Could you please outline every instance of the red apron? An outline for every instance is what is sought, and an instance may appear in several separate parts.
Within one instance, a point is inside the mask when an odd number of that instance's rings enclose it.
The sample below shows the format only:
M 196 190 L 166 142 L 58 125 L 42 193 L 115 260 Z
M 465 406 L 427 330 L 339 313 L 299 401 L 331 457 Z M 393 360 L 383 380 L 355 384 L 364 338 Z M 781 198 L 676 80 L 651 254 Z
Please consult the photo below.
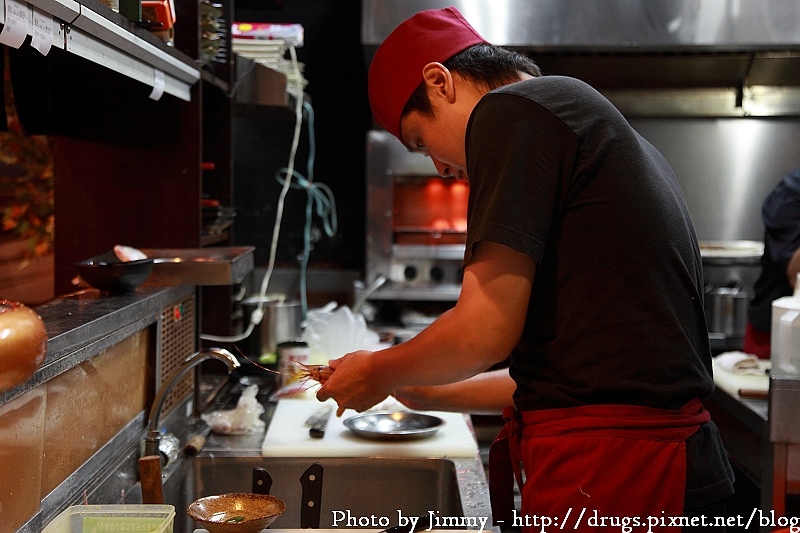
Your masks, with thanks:
M 759 331 L 748 321 L 746 327 L 742 349 L 744 353 L 756 355 L 759 359 L 770 359 L 771 355 L 771 333 Z
M 637 524 L 651 531 L 671 531 L 669 517 L 683 516 L 686 468 L 685 440 L 711 418 L 699 399 L 695 399 L 678 411 L 626 405 L 603 405 L 521 412 L 509 407 L 504 412 L 506 424 L 490 448 L 489 478 L 494 525 L 522 527 L 522 531 L 563 530 L 596 532 L 598 528 L 628 526 L 638 530 Z M 513 484 L 515 476 L 522 495 L 522 506 L 519 513 L 514 509 Z

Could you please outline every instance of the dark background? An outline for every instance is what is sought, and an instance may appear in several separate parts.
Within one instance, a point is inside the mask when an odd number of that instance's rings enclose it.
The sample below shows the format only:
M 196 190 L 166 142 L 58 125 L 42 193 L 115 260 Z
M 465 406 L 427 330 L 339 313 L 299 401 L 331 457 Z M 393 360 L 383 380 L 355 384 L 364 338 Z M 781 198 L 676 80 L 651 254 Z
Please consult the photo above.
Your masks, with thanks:
M 365 184 L 365 136 L 372 123 L 367 96 L 367 66 L 360 42 L 361 7 L 359 0 L 235 0 L 235 22 L 300 23 L 304 28 L 304 45 L 297 50 L 298 61 L 305 64 L 304 76 L 308 81 L 305 91 L 313 107 L 316 148 L 313 177 L 315 182 L 327 184 L 334 193 L 338 220 L 338 234 L 332 238 L 324 234 L 319 216 L 313 215 L 313 234 L 319 238 L 310 255 L 309 267 L 363 270 L 364 258 Z M 237 210 L 235 229 L 236 245 L 256 245 L 256 266 L 267 264 L 281 185 L 274 177 L 277 170 L 288 165 L 295 120 L 293 111 L 251 106 L 237 106 L 234 128 L 235 203 Z M 307 195 L 305 190 L 293 189 L 287 194 L 278 247 L 277 266 L 297 267 L 302 248 Z M 308 177 L 308 121 L 304 123 L 294 170 Z

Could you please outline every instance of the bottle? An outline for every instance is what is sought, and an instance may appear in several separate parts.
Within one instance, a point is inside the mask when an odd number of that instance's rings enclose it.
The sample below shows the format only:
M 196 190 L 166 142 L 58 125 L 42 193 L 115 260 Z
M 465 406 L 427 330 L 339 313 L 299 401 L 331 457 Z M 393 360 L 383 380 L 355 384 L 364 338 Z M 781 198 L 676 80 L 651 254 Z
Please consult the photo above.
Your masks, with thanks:
M 800 376 L 800 272 L 796 279 L 794 295 L 779 298 L 772 302 L 771 360 L 772 364 L 771 373 L 777 376 Z

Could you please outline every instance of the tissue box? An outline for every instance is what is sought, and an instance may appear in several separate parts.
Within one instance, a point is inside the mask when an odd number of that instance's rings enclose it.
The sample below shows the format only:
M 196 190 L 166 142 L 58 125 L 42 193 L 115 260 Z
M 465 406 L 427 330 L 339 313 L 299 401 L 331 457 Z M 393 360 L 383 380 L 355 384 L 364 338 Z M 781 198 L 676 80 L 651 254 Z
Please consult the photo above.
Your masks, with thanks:
M 98 533 L 108 531 L 132 531 L 154 533 L 172 533 L 175 513 L 175 508 L 171 505 L 78 505 L 69 507 L 43 528 L 43 533 Z

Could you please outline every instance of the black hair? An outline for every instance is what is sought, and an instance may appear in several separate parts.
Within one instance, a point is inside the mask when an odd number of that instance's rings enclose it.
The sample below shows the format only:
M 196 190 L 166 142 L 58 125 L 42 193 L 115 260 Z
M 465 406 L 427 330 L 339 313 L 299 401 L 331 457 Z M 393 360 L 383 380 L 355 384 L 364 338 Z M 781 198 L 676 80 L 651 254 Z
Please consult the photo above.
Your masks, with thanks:
M 473 82 L 484 86 L 490 90 L 519 81 L 519 73 L 525 73 L 537 78 L 542 75 L 540 69 L 532 59 L 522 54 L 493 45 L 484 43 L 472 46 L 446 60 L 443 64 L 449 71 L 456 73 Z M 423 81 L 412 94 L 403 109 L 401 117 L 415 111 L 428 116 L 432 115 L 432 107 Z

